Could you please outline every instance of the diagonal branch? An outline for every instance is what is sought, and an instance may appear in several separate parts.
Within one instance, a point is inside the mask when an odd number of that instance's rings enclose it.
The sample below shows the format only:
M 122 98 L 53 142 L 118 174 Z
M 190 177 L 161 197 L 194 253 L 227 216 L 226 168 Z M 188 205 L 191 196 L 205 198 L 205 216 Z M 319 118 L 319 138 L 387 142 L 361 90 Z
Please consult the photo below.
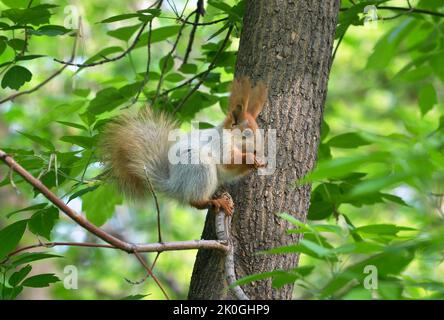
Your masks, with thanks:
M 154 105 L 156 101 L 159 96 L 160 90 L 162 86 L 166 68 L 168 64 L 169 59 L 171 58 L 174 52 L 175 52 L 181 38 L 182 34 L 183 31 L 186 25 L 187 24 L 183 23 L 180 28 L 178 32 L 178 34 L 172 48 L 166 56 L 161 69 L 160 76 L 157 87 L 156 92 L 152 100 L 151 104 Z M 191 17 L 192 15 L 196 13 L 196 11 L 192 11 L 185 19 L 185 21 L 188 21 Z
M 158 243 L 146 244 L 134 244 L 123 241 L 113 236 L 90 222 L 85 218 L 77 213 L 63 202 L 60 198 L 51 191 L 39 180 L 34 177 L 10 156 L 0 149 L 0 159 L 13 171 L 17 172 L 26 181 L 38 190 L 51 202 L 69 217 L 82 227 L 110 245 L 111 246 L 100 246 L 105 247 L 119 249 L 132 254 L 134 251 L 143 252 L 157 252 L 177 250 L 184 250 L 204 248 L 211 249 L 216 249 L 226 251 L 227 247 L 221 241 L 207 240 L 196 240 L 177 242 Z
M 69 65 L 79 67 L 91 67 L 111 62 L 119 60 L 124 57 L 135 48 L 142 35 L 144 30 L 149 23 L 151 23 L 152 19 L 144 22 L 141 26 L 138 32 L 131 45 L 124 51 L 120 54 L 112 58 L 103 57 L 103 60 L 100 60 L 93 63 L 75 63 L 71 60 L 65 61 L 54 58 L 54 61 L 65 65 Z M 155 3 L 148 7 L 148 9 L 152 8 L 152 7 L 156 6 L 156 8 L 160 8 L 164 0 L 159 0 L 155 2 Z
M 188 60 L 192 50 L 193 42 L 194 44 L 195 35 L 199 22 L 200 16 L 204 14 L 204 5 L 203 0 L 197 0 L 197 8 L 195 12 L 195 18 L 192 29 L 189 36 L 189 40 L 186 51 L 183 61 L 183 65 L 187 63 Z M 184 23 L 188 22 L 187 21 L 186 19 L 183 23 Z
M 223 241 L 202 240 L 149 244 L 141 244 L 139 245 L 126 242 L 108 233 L 102 229 L 89 222 L 86 218 L 78 214 L 64 203 L 60 198 L 51 191 L 39 180 L 33 176 L 10 156 L 0 149 L 0 160 L 4 162 L 11 170 L 17 172 L 27 182 L 42 193 L 46 198 L 73 220 L 82 227 L 107 243 L 108 245 L 85 243 L 66 243 L 58 242 L 34 245 L 19 249 L 10 254 L 9 256 L 33 248 L 46 246 L 65 245 L 119 249 L 131 254 L 134 254 L 139 261 L 144 267 L 162 291 L 168 300 L 168 296 L 159 281 L 152 272 L 141 256 L 139 252 L 158 252 L 176 250 L 198 249 L 200 248 L 217 249 L 226 252 L 228 248 Z

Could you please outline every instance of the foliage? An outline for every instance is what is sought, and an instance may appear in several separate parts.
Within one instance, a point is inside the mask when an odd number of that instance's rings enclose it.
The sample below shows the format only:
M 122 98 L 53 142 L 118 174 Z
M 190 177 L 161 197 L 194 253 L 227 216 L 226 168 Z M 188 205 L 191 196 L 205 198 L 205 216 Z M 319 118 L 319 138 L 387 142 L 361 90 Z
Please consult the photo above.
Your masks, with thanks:
M 301 222 L 284 213 L 280 216 L 294 226 L 287 232 L 305 235 L 297 245 L 270 249 L 259 254 L 301 253 L 301 264 L 293 270 L 277 270 L 239 280 L 240 284 L 272 277 L 275 287 L 296 282 L 295 296 L 299 298 L 372 298 L 387 299 L 442 298 L 444 287 L 442 282 L 443 210 L 442 206 L 444 122 L 442 110 L 444 74 L 444 19 L 438 15 L 378 9 L 378 17 L 394 18 L 368 23 L 364 13 L 368 5 L 408 7 L 408 1 L 343 1 L 336 36 L 338 47 L 333 65 L 316 170 L 294 184 L 314 183 L 307 222 Z M 66 1 L 2 1 L 0 5 L 0 53 L 1 101 L 17 91 L 23 92 L 39 85 L 65 65 L 53 60 L 68 61 L 77 38 L 76 63 L 86 66 L 70 66 L 37 91 L 0 105 L 0 127 L 1 147 L 73 208 L 86 214 L 89 220 L 132 242 L 157 242 L 154 203 L 132 204 L 127 202 L 111 187 L 102 183 L 95 146 L 105 123 L 127 109 L 138 109 L 149 103 L 155 108 L 173 112 L 186 128 L 191 120 L 200 119 L 205 126 L 222 118 L 227 106 L 228 84 L 232 81 L 245 1 L 209 0 L 201 22 L 222 21 L 197 28 L 190 59 L 184 62 L 192 25 L 182 23 L 194 8 L 182 9 L 186 1 L 175 1 L 175 5 L 164 4 L 161 9 L 136 7 L 135 3 L 120 2 L 110 7 L 107 1 L 96 0 L 84 7 L 73 7 Z M 21 252 L 8 256 L 18 247 L 45 241 L 97 241 L 64 218 L 39 192 L 23 182 L 22 178 L 0 166 L 0 273 L 0 297 L 7 300 L 25 296 L 35 288 L 50 286 L 50 296 L 58 298 L 93 298 L 136 299 L 161 297 L 158 289 L 147 279 L 147 289 L 123 280 L 143 278 L 143 270 L 119 253 L 111 250 L 54 247 L 50 252 Z M 204 215 L 161 200 L 163 239 L 184 240 L 199 238 Z M 194 255 L 182 252 L 178 254 L 162 254 L 156 269 L 162 282 L 167 282 L 172 297 L 185 298 Z M 59 282 L 65 265 L 75 265 L 80 273 L 80 290 L 66 290 Z M 444 13 L 443 1 L 410 1 L 413 7 L 430 12 Z M 378 289 L 365 290 L 366 266 L 375 266 L 378 271 Z M 83 15 L 80 32 L 75 10 Z

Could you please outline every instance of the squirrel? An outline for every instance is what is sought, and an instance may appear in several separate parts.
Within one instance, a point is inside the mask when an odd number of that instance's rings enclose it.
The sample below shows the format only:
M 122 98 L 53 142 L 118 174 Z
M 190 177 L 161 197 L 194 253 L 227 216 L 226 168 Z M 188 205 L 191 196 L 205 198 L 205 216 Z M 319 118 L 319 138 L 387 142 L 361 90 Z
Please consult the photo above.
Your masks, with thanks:
M 252 87 L 248 77 L 239 77 L 232 82 L 229 103 L 229 110 L 227 116 L 219 126 L 199 131 L 201 136 L 216 134 L 221 137 L 223 131 L 237 129 L 242 133 L 241 144 L 229 144 L 231 160 L 239 157 L 242 161 L 230 161 L 223 163 L 208 155 L 208 151 L 213 152 L 220 152 L 221 141 L 215 140 L 204 142 L 198 136 L 198 141 L 189 134 L 185 134 L 179 142 L 170 141 L 169 136 L 171 131 L 178 128 L 178 123 L 164 113 L 158 113 L 148 108 L 137 114 L 125 114 L 118 116 L 116 120 L 106 124 L 98 148 L 99 155 L 111 180 L 115 181 L 122 192 L 133 198 L 140 198 L 145 196 L 153 189 L 169 197 L 190 205 L 198 209 L 208 209 L 223 210 L 226 215 L 232 215 L 234 209 L 231 201 L 225 197 L 212 198 L 217 189 L 223 184 L 235 181 L 253 170 L 267 166 L 257 158 L 256 151 L 264 146 L 256 142 L 254 152 L 245 152 L 245 144 L 259 128 L 256 120 L 267 99 L 267 88 L 262 81 Z M 170 163 L 169 154 L 172 149 L 178 149 L 181 156 L 188 158 L 198 154 L 201 161 L 197 163 Z

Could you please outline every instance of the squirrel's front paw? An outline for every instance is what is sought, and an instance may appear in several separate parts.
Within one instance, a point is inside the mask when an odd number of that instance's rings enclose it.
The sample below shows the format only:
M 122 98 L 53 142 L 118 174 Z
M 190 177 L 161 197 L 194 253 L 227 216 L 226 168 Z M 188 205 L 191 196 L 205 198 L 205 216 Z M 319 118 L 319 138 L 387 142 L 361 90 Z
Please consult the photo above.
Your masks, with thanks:
M 255 157 L 254 159 L 254 163 L 253 165 L 254 169 L 265 168 L 267 165 L 267 163 Z

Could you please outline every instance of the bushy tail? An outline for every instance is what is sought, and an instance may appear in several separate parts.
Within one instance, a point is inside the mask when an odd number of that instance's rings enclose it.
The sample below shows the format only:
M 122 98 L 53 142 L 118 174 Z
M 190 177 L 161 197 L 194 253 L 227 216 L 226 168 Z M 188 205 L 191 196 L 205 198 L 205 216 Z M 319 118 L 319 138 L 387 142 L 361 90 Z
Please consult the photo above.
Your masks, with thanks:
M 128 196 L 132 198 L 140 198 L 145 196 L 150 193 L 149 183 L 150 181 L 156 191 L 166 192 L 169 175 L 169 167 L 168 152 L 171 144 L 168 140 L 168 135 L 171 130 L 177 127 L 176 122 L 171 119 L 166 115 L 161 113 L 155 113 L 148 108 L 140 114 L 127 114 L 120 116 L 114 121 L 106 125 L 102 138 L 99 142 L 99 156 L 104 164 L 107 174 L 110 179 L 116 182 L 120 189 Z

